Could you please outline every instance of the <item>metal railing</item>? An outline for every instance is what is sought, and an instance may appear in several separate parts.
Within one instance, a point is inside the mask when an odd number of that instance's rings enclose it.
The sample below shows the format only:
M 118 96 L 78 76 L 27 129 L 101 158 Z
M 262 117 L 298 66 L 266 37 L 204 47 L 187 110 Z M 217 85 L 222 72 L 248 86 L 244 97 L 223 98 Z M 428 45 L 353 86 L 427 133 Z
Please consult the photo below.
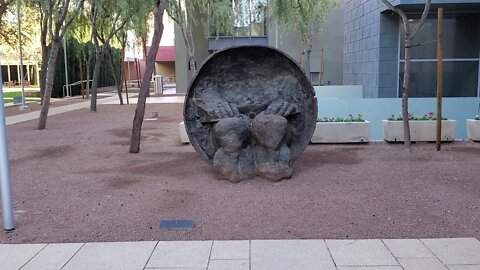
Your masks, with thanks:
M 91 80 L 81 80 L 83 81 L 78 81 L 71 84 L 65 85 L 63 85 L 63 97 L 71 97 L 72 95 L 72 87 L 75 86 L 85 83 L 89 83 L 93 81 Z

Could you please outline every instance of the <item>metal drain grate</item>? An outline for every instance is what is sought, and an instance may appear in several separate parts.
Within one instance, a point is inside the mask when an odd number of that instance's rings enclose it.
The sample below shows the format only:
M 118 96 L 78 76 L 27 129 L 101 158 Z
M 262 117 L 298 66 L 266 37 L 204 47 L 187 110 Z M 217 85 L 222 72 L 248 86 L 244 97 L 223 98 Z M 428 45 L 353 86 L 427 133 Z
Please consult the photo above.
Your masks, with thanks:
M 191 230 L 194 228 L 195 224 L 193 220 L 162 220 L 160 223 L 160 229 L 165 230 Z

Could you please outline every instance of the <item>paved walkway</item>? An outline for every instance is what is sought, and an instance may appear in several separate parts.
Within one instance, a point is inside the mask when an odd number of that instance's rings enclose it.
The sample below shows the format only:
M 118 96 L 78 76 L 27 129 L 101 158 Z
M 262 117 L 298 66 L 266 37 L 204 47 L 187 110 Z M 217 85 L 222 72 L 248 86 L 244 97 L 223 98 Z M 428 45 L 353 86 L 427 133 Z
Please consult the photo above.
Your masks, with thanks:
M 398 270 L 402 269 L 437 270 L 480 270 L 480 241 L 474 238 L 448 239 L 370 240 L 274 240 L 230 241 L 166 241 L 93 243 L 51 244 L 36 244 L 0 245 L 0 270 L 31 269 L 40 270 L 67 269 L 71 270 L 90 269 L 116 269 L 201 270 L 265 270 L 307 270 L 311 269 L 322 270 Z
M 51 107 L 49 110 L 49 116 L 63 113 L 80 109 L 89 108 L 90 104 L 90 100 L 77 103 L 58 107 Z M 41 111 L 32 111 L 34 112 L 25 113 L 13 116 L 6 117 L 6 125 L 10 125 L 32 120 L 38 119 Z M 184 103 L 184 96 L 166 96 L 164 97 L 151 97 L 147 98 L 147 103 L 151 104 L 156 103 Z M 98 96 L 107 95 L 108 97 L 96 100 L 98 105 L 107 104 L 118 104 L 118 97 L 116 93 L 103 93 Z M 129 98 L 130 104 L 137 104 L 137 98 Z M 138 94 L 129 94 L 129 97 L 137 95 Z M 124 96 L 124 102 L 125 100 L 125 94 Z

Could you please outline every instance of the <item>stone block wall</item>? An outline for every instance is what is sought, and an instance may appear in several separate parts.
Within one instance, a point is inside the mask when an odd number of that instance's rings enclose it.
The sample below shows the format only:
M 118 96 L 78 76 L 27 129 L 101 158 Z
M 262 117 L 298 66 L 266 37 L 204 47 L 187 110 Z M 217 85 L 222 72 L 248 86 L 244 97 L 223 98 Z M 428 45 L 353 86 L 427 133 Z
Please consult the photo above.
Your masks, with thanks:
M 344 30 L 345 34 L 344 41 L 344 63 L 343 72 L 344 84 L 353 85 L 363 85 L 364 91 L 364 97 L 368 98 L 385 97 L 396 97 L 397 93 L 398 63 L 398 17 L 389 12 L 381 13 L 386 10 L 385 6 L 381 1 L 363 0 L 344 0 Z

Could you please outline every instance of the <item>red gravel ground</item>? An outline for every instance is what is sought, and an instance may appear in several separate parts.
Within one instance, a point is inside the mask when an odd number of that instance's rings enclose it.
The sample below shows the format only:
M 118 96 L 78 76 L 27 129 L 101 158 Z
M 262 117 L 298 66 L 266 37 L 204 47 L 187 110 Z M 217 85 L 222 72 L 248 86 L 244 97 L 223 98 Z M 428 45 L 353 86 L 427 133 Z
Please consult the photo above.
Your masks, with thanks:
M 35 131 L 36 121 L 9 126 L 11 168 L 17 229 L 11 234 L 0 233 L 0 243 L 73 242 L 96 241 L 239 239 L 340 238 L 409 238 L 444 237 L 480 237 L 480 144 L 465 142 L 445 144 L 441 152 L 435 152 L 433 144 L 415 144 L 411 152 L 404 150 L 401 144 L 372 143 L 367 145 L 310 145 L 295 165 L 295 171 L 292 179 L 274 183 L 258 178 L 238 184 L 217 180 L 208 165 L 201 160 L 190 146 L 179 144 L 177 125 L 182 116 L 182 104 L 170 105 L 150 104 L 147 109 L 147 116 L 159 111 L 159 120 L 144 122 L 141 154 L 128 154 L 128 147 L 134 106 L 101 105 L 97 113 L 81 110 L 50 117 L 45 131 Z M 190 231 L 161 231 L 158 227 L 161 219 L 193 219 L 196 223 L 195 229 Z

